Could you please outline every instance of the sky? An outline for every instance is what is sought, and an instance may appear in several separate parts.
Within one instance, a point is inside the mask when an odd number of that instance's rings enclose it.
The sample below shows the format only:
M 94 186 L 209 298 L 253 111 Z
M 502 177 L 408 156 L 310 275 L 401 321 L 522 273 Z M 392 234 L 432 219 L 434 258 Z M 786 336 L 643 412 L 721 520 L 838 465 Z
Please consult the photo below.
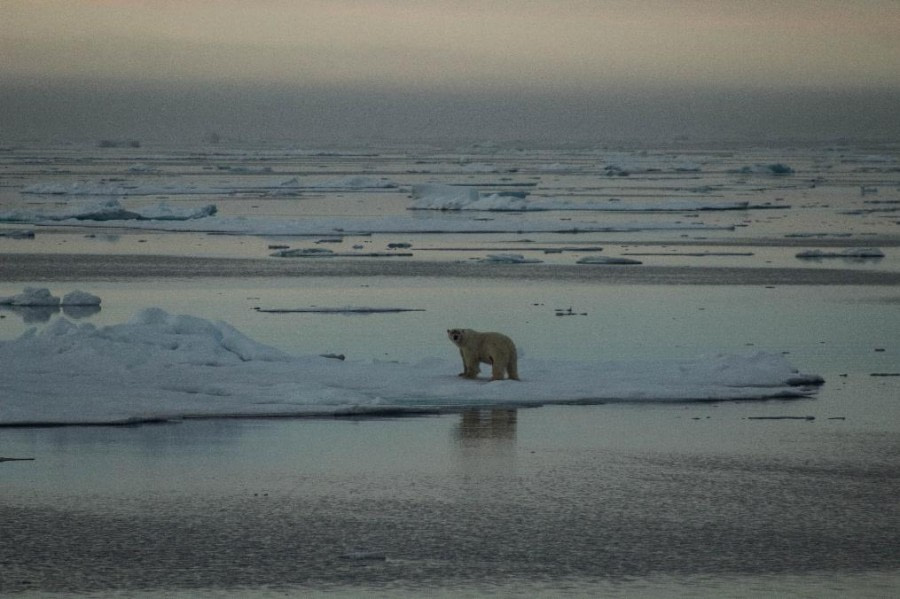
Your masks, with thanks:
M 444 138 L 549 141 L 691 138 L 892 137 L 900 136 L 900 0 L 414 0 L 0 0 L 0 141 L 21 138 L 139 137 L 163 139 L 197 138 L 214 131 L 223 137 L 347 142 L 357 140 L 421 141 Z

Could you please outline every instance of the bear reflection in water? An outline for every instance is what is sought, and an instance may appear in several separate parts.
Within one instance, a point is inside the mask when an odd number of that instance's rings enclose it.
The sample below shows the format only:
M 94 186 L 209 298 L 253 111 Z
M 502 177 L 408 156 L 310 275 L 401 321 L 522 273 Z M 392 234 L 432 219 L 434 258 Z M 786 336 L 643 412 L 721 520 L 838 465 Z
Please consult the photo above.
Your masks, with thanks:
M 516 438 L 517 418 L 517 413 L 516 409 L 500 408 L 498 409 L 473 409 L 464 411 L 461 415 L 461 420 L 456 431 L 458 438 L 467 440 L 478 439 L 499 439 L 510 440 Z

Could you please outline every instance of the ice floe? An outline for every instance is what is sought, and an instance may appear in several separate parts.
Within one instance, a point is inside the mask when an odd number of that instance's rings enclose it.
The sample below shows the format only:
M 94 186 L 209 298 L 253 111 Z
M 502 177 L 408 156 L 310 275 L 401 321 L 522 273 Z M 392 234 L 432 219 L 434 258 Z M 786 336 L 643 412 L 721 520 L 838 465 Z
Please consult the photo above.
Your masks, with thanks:
M 211 188 L 180 184 L 143 184 L 100 181 L 76 181 L 67 183 L 53 182 L 40 182 L 25 186 L 21 191 L 22 194 L 43 195 L 90 196 L 120 196 L 169 195 L 201 194 L 222 193 L 224 188 Z
M 521 194 L 491 194 L 483 195 L 471 187 L 432 184 L 414 185 L 412 191 L 413 203 L 408 207 L 413 210 L 468 211 L 522 212 L 569 211 L 628 212 L 678 212 L 728 210 L 747 210 L 750 206 L 748 201 L 671 200 L 641 201 L 622 202 L 616 199 L 599 200 L 537 199 L 531 199 Z
M 26 287 L 22 293 L 11 296 L 0 297 L 0 305 L 23 307 L 72 306 L 99 306 L 102 299 L 95 295 L 79 290 L 75 290 L 68 293 L 61 298 L 53 295 L 48 288 Z
M 270 195 L 303 190 L 350 190 L 391 189 L 399 187 L 398 183 L 386 178 L 363 175 L 347 175 L 349 176 L 310 180 L 296 177 L 279 181 L 266 180 L 249 183 L 226 182 L 218 185 L 196 185 L 177 182 L 115 181 L 105 181 L 39 182 L 27 185 L 21 189 L 21 194 L 32 195 L 92 196 L 106 196 L 203 195 L 266 192 Z M 218 168 L 227 175 L 257 175 L 272 174 L 271 167 L 223 166 Z M 155 172 L 152 167 L 137 165 L 128 169 L 131 174 L 151 174 Z
M 34 239 L 35 235 L 34 230 L 0 230 L 0 238 L 19 239 Z
M 782 163 L 771 163 L 767 164 L 757 164 L 743 167 L 736 172 L 743 174 L 761 174 L 782 176 L 787 175 L 793 175 L 796 171 L 791 167 Z
M 885 257 L 884 252 L 877 248 L 848 248 L 841 250 L 809 250 L 800 252 L 795 255 L 797 258 L 806 259 L 839 258 L 860 259 L 876 259 Z
M 738 400 L 811 396 L 823 379 L 815 375 L 799 374 L 781 354 L 719 355 L 705 358 L 622 362 L 584 362 L 523 359 L 520 363 L 521 381 L 474 381 L 458 378 L 458 357 L 426 358 L 414 364 L 360 360 L 337 360 L 319 356 L 293 356 L 247 337 L 227 323 L 183 315 L 172 315 L 156 307 L 138 311 L 125 323 L 99 327 L 58 318 L 40 331 L 33 328 L 15 340 L 0 341 L 0 393 L 0 425 L 83 423 L 118 423 L 199 417 L 348 414 L 455 409 L 471 406 L 539 405 L 546 403 L 579 403 Z
M 68 206 L 58 210 L 37 211 L 27 210 L 14 210 L 0 213 L 0 222 L 25 222 L 34 223 L 71 220 L 82 221 L 178 221 L 199 219 L 217 214 L 217 206 L 210 204 L 199 207 L 176 208 L 163 201 L 155 205 L 131 209 L 124 207 L 118 199 L 100 200 Z
M 541 263 L 541 260 L 531 258 L 527 258 L 521 254 L 509 253 L 502 253 L 498 254 L 489 254 L 484 258 L 480 259 L 479 261 L 484 263 L 505 264 L 530 264 Z
M 643 262 L 634 259 L 608 256 L 587 256 L 577 260 L 577 264 L 600 265 L 639 265 Z

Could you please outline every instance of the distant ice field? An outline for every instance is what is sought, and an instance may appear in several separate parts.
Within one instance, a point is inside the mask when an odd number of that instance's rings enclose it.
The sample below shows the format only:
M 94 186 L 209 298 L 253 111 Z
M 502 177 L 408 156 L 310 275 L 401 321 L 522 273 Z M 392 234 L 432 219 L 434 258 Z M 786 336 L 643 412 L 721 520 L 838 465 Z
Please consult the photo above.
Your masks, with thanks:
M 555 262 L 563 257 L 543 254 L 545 247 L 589 243 L 624 252 L 629 243 L 716 244 L 732 245 L 783 244 L 799 251 L 826 247 L 897 246 L 900 196 L 898 151 L 894 147 L 740 148 L 725 150 L 626 150 L 607 148 L 531 150 L 485 146 L 447 149 L 415 147 L 331 151 L 285 147 L 238 147 L 225 145 L 190 148 L 13 147 L 0 154 L 0 252 L 41 251 L 63 242 L 73 251 L 140 252 L 160 251 L 150 239 L 133 239 L 162 231 L 202 234 L 190 244 L 165 240 L 169 253 L 269 256 L 268 244 L 204 239 L 211 234 L 276 238 L 276 244 L 303 248 L 319 244 L 351 255 L 382 251 L 388 243 L 412 243 L 412 260 L 447 248 L 535 244 L 536 251 L 521 250 L 526 257 Z M 460 260 L 458 253 L 437 253 L 439 259 Z M 35 244 L 14 235 L 35 233 Z

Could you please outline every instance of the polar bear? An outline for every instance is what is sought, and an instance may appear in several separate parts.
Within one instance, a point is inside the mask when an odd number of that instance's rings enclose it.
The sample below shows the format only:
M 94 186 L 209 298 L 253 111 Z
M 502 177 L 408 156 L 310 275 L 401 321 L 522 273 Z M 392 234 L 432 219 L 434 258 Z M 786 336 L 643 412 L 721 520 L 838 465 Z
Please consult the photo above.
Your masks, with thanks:
M 519 380 L 517 370 L 517 352 L 513 341 L 508 337 L 502 334 L 494 332 L 480 332 L 470 329 L 450 329 L 446 332 L 451 341 L 460 348 L 460 352 L 465 370 L 458 376 L 473 379 L 480 373 L 479 363 L 491 364 L 492 368 L 492 380 L 503 380 L 505 371 L 510 379 Z

